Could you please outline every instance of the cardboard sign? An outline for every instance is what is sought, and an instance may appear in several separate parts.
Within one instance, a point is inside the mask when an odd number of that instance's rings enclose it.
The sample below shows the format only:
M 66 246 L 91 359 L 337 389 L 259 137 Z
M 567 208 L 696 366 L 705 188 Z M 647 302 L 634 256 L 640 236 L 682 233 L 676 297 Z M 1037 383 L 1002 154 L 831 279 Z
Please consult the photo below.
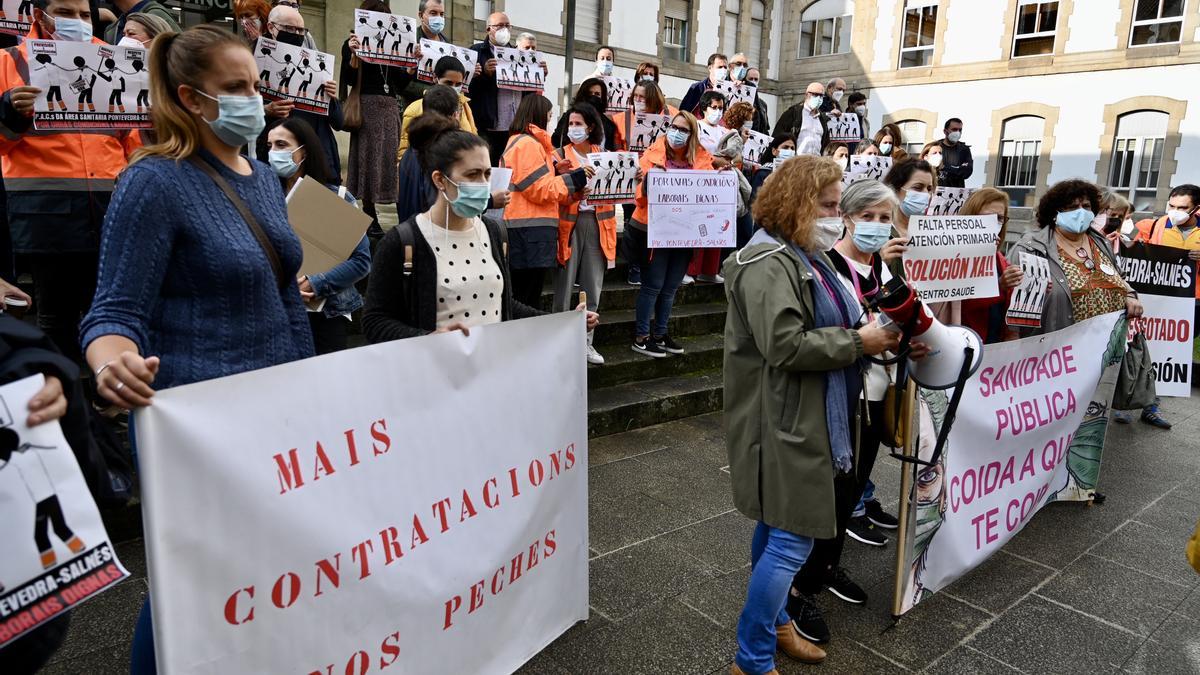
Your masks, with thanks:
M 360 242 L 371 222 L 370 217 L 344 200 L 327 187 L 313 180 L 301 178 L 289 193 L 287 201 L 289 222 L 301 241 L 303 252 L 303 260 L 300 271 L 301 276 L 326 272 L 347 260 Z
M 660 134 L 665 133 L 673 118 L 666 114 L 640 113 L 635 115 L 631 131 L 627 140 L 629 150 L 640 154 L 653 144 Z
M 882 180 L 883 176 L 890 170 L 893 160 L 889 157 L 877 155 L 851 155 L 848 166 L 844 173 L 843 182 L 843 187 L 847 187 L 852 184 L 861 180 Z
M 147 50 L 81 42 L 45 40 L 29 40 L 27 46 L 29 56 L 29 84 L 42 90 L 34 102 L 34 128 L 38 130 L 150 129 L 149 73 L 146 69 Z
M 354 34 L 358 37 L 360 45 L 357 55 L 362 61 L 388 66 L 413 67 L 417 65 L 417 38 L 416 27 L 419 23 L 415 18 L 386 13 L 355 9 L 355 18 Z
M 632 152 L 605 152 L 588 154 L 586 160 L 596 170 L 587 185 L 590 190 L 587 200 L 588 204 L 618 204 L 633 203 L 636 197 L 637 177 L 639 166 L 637 154 Z
M 733 248 L 736 244 L 736 223 L 738 188 L 738 178 L 730 171 L 669 170 L 649 172 L 646 177 L 646 189 L 648 201 L 648 248 Z
M 828 120 L 828 134 L 830 142 L 852 143 L 862 140 L 861 121 L 856 113 L 845 112 L 839 116 L 829 115 Z
M 1139 332 L 1145 336 L 1156 374 L 1156 393 L 1160 396 L 1190 397 L 1191 393 L 1191 370 L 1196 278 L 1196 264 L 1190 260 L 1186 249 L 1140 243 L 1121 247 L 1117 260 L 1123 277 L 1138 293 L 1144 308 L 1143 316 L 1130 322 L 1131 336 Z
M 915 216 L 911 218 L 908 232 L 910 240 L 903 262 L 907 278 L 927 302 L 942 302 L 975 298 L 992 298 L 999 294 L 996 258 L 999 227 L 998 219 L 994 214 L 975 216 Z
M 605 76 L 600 78 L 607 88 L 607 114 L 613 114 L 629 110 L 632 104 L 631 98 L 635 83 L 632 79 L 621 78 L 612 76 Z
M 545 57 L 540 51 L 503 47 L 494 47 L 497 64 L 495 77 L 499 88 L 520 91 L 542 92 L 545 84 L 541 63 L 545 61 Z
M 952 188 L 942 186 L 938 187 L 928 210 L 928 215 L 941 215 L 945 216 L 956 215 L 968 199 L 976 190 L 975 188 Z
M 1037 328 L 1041 326 L 1041 320 L 1045 301 L 1051 282 L 1049 263 L 1044 257 L 1022 252 L 1018 263 L 1023 275 L 1021 284 L 1013 291 L 1006 316 L 1006 324 L 1016 327 Z
M 158 671 L 165 673 L 511 673 L 588 613 L 586 336 L 583 313 L 565 313 L 473 327 L 468 338 L 457 332 L 388 342 L 158 392 L 152 406 L 134 413 L 142 479 Z M 539 422 L 530 424 L 528 410 L 539 410 Z M 318 387 L 321 396 L 302 395 Z
M 130 576 L 118 559 L 73 452 L 56 421 L 29 428 L 26 424 L 28 403 L 44 384 L 44 376 L 37 375 L 0 387 L 0 513 L 0 541 L 4 542 L 0 563 L 0 650 L 21 636 Z
M 473 78 L 478 56 L 476 52 L 468 48 L 459 47 L 447 42 L 430 40 L 422 38 L 419 43 L 422 55 L 417 75 L 419 82 L 432 83 L 436 81 L 435 71 L 437 62 L 445 56 L 452 56 L 458 59 L 463 65 L 466 71 L 463 83 L 464 89 L 468 86 Z
M 333 55 L 290 45 L 260 36 L 254 54 L 259 73 L 259 87 L 266 101 L 290 100 L 294 103 L 296 109 L 327 116 L 329 109 L 329 97 L 324 88 L 325 83 L 332 80 L 335 64 Z

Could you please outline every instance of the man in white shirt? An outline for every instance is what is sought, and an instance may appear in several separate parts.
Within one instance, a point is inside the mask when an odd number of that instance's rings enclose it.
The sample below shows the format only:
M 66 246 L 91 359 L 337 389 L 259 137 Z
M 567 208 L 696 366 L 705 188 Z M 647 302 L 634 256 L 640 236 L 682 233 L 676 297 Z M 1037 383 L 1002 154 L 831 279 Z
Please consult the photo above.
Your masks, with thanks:
M 784 112 L 774 128 L 776 133 L 790 133 L 796 138 L 797 154 L 821 155 L 827 134 L 827 117 L 819 111 L 824 101 L 825 86 L 818 82 L 813 82 L 807 86 L 804 100 L 797 103 Z

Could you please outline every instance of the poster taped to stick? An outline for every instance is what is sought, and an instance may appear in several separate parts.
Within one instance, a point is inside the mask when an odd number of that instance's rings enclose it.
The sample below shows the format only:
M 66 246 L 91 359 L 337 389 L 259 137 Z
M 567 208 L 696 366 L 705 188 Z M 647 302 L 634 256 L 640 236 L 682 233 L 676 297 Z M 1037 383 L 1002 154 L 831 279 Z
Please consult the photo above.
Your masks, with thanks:
M 908 232 L 910 239 L 908 249 L 903 258 L 907 278 L 928 302 L 940 302 L 977 298 L 991 298 L 999 295 L 996 255 L 996 241 L 999 231 L 999 220 L 994 214 L 975 216 L 915 216 L 911 218 Z
M 363 61 L 386 66 L 413 67 L 418 65 L 416 54 L 418 44 L 416 30 L 418 22 L 415 18 L 387 13 L 356 9 L 354 33 L 359 39 L 360 47 L 356 54 Z
M 383 670 L 410 673 L 497 673 L 514 671 L 588 612 L 587 425 L 584 316 L 568 312 L 471 328 L 469 337 L 457 332 L 389 342 L 157 392 L 153 406 L 136 412 L 158 668 L 163 673 L 335 673 Z M 320 384 L 322 397 L 288 396 Z M 540 423 L 528 424 L 529 405 L 539 409 Z M 511 396 L 514 377 L 521 381 L 521 396 Z
M 1186 249 L 1140 243 L 1121 247 L 1117 261 L 1123 277 L 1138 293 L 1144 308 L 1144 316 L 1131 322 L 1130 331 L 1144 334 L 1156 374 L 1156 393 L 1160 396 L 1187 397 L 1191 395 L 1191 369 L 1196 277 L 1196 264 L 1190 260 Z
M 736 244 L 736 220 L 738 189 L 738 178 L 730 171 L 672 170 L 668 171 L 652 171 L 647 174 L 648 219 L 648 248 L 733 248 Z
M 422 38 L 419 43 L 422 55 L 417 75 L 418 80 L 425 83 L 432 83 L 436 81 L 436 65 L 440 59 L 446 56 L 454 56 L 464 66 L 465 74 L 463 82 L 464 93 L 474 76 L 474 72 L 478 57 L 477 53 L 469 48 L 459 47 L 447 42 L 431 40 Z
M 328 116 L 330 98 L 324 84 L 332 79 L 335 64 L 333 55 L 275 41 L 261 36 L 256 45 L 254 54 L 259 73 L 259 87 L 266 102 L 286 100 L 294 103 L 295 109 Z
M 40 374 L 0 387 L 0 513 L 0 541 L 5 542 L 0 561 L 0 650 L 21 636 L 130 576 L 118 559 L 75 456 L 57 421 L 27 427 L 28 403 L 42 388 L 46 379 Z
M 33 127 L 38 130 L 103 130 L 152 128 L 150 118 L 149 75 L 146 69 L 147 50 L 100 44 L 51 40 L 31 40 L 26 43 L 31 60 L 29 64 L 29 84 L 42 90 L 34 102 Z
M 495 76 L 498 88 L 520 91 L 542 92 L 544 88 L 544 73 L 540 64 L 545 61 L 544 55 L 538 51 L 504 47 L 494 47 L 497 63 Z

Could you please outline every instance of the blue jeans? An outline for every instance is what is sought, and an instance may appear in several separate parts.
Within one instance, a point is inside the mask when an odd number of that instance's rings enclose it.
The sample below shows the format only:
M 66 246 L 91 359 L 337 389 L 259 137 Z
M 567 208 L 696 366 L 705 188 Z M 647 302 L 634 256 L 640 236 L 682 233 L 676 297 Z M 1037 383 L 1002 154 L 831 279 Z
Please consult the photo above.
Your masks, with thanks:
M 145 601 L 136 623 L 132 646 L 130 670 L 131 675 L 156 675 L 155 649 L 151 613 L 150 600 L 148 596 Z
M 650 319 L 653 313 L 655 320 L 653 337 L 662 337 L 668 333 L 668 323 L 676 293 L 682 281 L 692 257 L 692 249 L 657 249 L 652 251 L 649 263 L 641 269 L 642 284 L 637 297 L 635 329 L 637 338 L 651 335 Z
M 852 515 L 855 518 L 863 516 L 866 514 L 865 504 L 874 499 L 875 484 L 868 478 L 862 496 L 858 502 Z
M 788 593 L 794 576 L 800 570 L 813 547 L 813 538 L 792 533 L 758 522 L 752 541 L 752 567 L 746 603 L 739 619 L 737 628 L 738 648 L 734 662 L 748 674 L 767 673 L 773 669 L 776 650 L 776 626 L 789 624 L 790 619 L 785 610 Z

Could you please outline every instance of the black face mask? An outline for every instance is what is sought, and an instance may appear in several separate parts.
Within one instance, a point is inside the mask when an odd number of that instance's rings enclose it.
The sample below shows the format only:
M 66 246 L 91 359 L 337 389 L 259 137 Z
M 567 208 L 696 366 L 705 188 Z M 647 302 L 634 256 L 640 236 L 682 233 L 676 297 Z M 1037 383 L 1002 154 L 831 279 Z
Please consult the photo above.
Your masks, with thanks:
M 597 96 L 590 96 L 585 99 L 586 102 L 591 104 L 601 114 L 606 114 L 607 103 L 604 98 Z
M 289 45 L 299 47 L 303 46 L 304 42 L 304 35 L 284 31 L 280 30 L 275 38 L 278 42 Z

